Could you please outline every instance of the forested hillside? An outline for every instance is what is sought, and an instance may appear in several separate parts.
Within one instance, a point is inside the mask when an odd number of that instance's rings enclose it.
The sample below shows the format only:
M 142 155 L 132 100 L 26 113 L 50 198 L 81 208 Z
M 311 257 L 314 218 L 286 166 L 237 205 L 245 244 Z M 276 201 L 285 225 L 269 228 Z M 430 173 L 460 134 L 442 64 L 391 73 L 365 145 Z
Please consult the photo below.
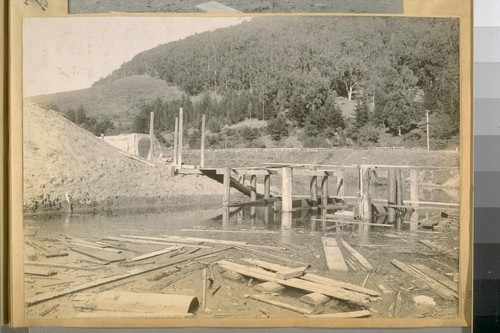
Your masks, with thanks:
M 439 135 L 447 137 L 457 134 L 459 122 L 458 21 L 450 19 L 321 17 L 260 17 L 237 26 L 195 35 L 180 41 L 165 44 L 139 54 L 109 76 L 95 83 L 95 87 L 126 76 L 148 74 L 179 87 L 189 96 L 211 91 L 221 97 L 217 100 L 208 99 L 190 111 L 190 121 L 198 122 L 200 113 L 204 112 L 221 123 L 234 123 L 246 118 L 256 118 L 270 120 L 281 117 L 294 127 L 308 129 L 309 136 L 322 135 L 338 131 L 346 126 L 336 104 L 337 97 L 358 100 L 356 114 L 357 126 L 384 126 L 396 135 L 407 132 L 423 121 L 426 109 L 432 111 L 434 122 L 447 125 Z M 173 118 L 179 103 L 171 103 L 169 118 Z M 174 123 L 169 120 L 166 130 L 170 130 Z

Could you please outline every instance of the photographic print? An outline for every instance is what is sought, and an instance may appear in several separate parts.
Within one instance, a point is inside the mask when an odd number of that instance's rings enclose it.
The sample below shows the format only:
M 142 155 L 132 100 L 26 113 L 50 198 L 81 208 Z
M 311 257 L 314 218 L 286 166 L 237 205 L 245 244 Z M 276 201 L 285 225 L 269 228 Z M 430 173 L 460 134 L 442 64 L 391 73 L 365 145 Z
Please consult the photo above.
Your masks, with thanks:
M 460 232 L 469 225 L 460 218 L 460 114 L 459 19 L 451 18 L 287 16 L 277 17 L 123 17 L 24 18 L 23 31 L 23 201 L 25 318 L 30 319 L 188 318 L 198 320 L 230 320 L 245 327 L 245 320 L 260 319 L 263 326 L 275 319 L 328 319 L 362 318 L 375 319 L 398 318 L 421 319 L 458 319 L 461 294 L 459 274 Z
M 329 13 L 336 12 L 359 13 L 390 13 L 395 14 L 403 12 L 403 0 L 329 0 L 325 1 L 307 0 L 224 0 L 218 1 L 192 0 L 174 0 L 170 1 L 162 0 L 68 0 L 69 13 L 95 13 L 118 12 L 175 12 L 184 13 L 188 12 L 193 13 L 238 13 L 242 12 L 249 13 Z

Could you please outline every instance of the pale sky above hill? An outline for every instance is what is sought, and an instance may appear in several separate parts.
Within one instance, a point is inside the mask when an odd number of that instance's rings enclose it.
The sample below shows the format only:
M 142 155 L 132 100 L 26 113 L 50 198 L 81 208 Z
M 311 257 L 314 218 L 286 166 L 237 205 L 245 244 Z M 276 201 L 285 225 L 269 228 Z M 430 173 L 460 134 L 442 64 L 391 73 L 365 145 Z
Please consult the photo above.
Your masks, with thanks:
M 68 91 L 90 87 L 95 81 L 109 74 L 138 53 L 152 48 L 160 44 L 182 39 L 191 35 L 237 24 L 250 19 L 241 17 L 87 17 L 75 17 L 71 18 L 32 18 L 24 20 L 23 49 L 23 93 L 25 97 L 64 91 Z

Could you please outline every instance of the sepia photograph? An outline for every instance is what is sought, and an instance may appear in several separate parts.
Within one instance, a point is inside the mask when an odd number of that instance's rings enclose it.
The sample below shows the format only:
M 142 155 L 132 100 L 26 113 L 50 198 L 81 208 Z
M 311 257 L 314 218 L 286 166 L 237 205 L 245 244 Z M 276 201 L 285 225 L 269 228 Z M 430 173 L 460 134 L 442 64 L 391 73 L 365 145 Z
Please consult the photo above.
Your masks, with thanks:
M 399 14 L 403 12 L 403 0 L 328 0 L 324 1 L 310 0 L 223 0 L 217 1 L 195 0 L 77 0 L 68 0 L 69 12 L 73 14 L 84 13 L 134 12 L 159 12 L 182 13 L 296 13 L 330 13 L 334 12 L 355 13 L 374 13 Z M 38 2 L 47 0 L 34 0 Z
M 274 319 L 401 319 L 459 319 L 464 282 L 460 278 L 461 232 L 470 222 L 460 217 L 461 131 L 459 22 L 457 18 L 322 16 L 235 17 L 84 17 L 24 18 L 23 23 L 23 178 L 24 308 L 26 319 L 188 318 L 199 320 L 234 320 L 245 327 L 245 320 L 260 319 L 264 325 Z

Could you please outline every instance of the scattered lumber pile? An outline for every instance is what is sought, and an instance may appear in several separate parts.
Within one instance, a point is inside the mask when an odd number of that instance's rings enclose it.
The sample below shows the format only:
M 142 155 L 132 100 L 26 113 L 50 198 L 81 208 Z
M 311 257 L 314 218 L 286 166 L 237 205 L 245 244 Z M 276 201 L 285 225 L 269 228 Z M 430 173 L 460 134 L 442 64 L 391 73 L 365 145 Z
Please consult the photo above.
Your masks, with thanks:
M 262 281 L 270 282 L 284 286 L 302 290 L 307 293 L 317 293 L 329 298 L 333 298 L 358 305 L 364 305 L 380 296 L 378 292 L 355 285 L 323 277 L 313 274 L 305 272 L 306 268 L 302 267 L 294 268 L 258 260 L 250 259 L 244 259 L 244 261 L 251 264 L 252 266 L 240 264 L 232 261 L 224 260 L 217 261 L 218 266 L 225 270 L 233 272 Z M 286 275 L 285 272 L 295 272 L 290 275 Z
M 427 246 L 435 251 L 443 254 L 451 258 L 459 260 L 458 259 L 458 253 L 455 251 L 444 246 L 435 243 L 429 240 L 420 240 L 420 244 L 421 243 Z

